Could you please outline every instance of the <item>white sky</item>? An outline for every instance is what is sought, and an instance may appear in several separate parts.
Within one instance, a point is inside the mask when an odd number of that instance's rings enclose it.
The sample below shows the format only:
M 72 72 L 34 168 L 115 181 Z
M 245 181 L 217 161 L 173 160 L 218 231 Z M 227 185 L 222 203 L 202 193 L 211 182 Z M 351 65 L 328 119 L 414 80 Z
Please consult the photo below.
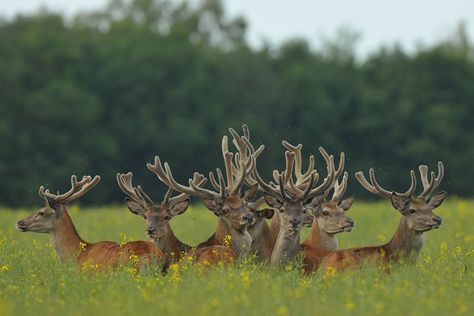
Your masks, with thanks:
M 357 48 L 358 53 L 363 55 L 377 48 L 382 44 L 391 44 L 398 42 L 405 48 L 411 51 L 415 49 L 418 43 L 429 44 L 444 38 L 453 32 L 461 19 L 466 22 L 470 37 L 474 39 L 474 0 L 394 0 L 390 1 L 378 0 L 224 0 L 228 15 L 233 16 L 237 14 L 243 15 L 249 23 L 248 39 L 252 45 L 257 46 L 265 39 L 273 43 L 277 44 L 286 39 L 297 36 L 306 38 L 314 45 L 318 45 L 320 37 L 332 37 L 341 26 L 349 27 L 358 32 L 362 35 Z M 106 4 L 108 0 L 0 0 L 0 15 L 10 17 L 20 12 L 33 12 L 42 4 L 55 11 L 61 11 L 71 15 L 78 11 L 99 8 Z M 199 0 L 191 0 L 195 3 Z

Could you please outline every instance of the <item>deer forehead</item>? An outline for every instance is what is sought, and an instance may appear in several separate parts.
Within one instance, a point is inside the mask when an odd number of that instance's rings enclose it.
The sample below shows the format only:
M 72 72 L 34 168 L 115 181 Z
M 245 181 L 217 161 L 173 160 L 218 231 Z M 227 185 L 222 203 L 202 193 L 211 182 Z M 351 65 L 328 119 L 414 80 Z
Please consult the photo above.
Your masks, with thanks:
M 235 208 L 233 209 L 239 208 L 244 205 L 244 201 L 243 200 L 240 196 L 235 195 L 227 198 L 223 204 L 231 208 Z

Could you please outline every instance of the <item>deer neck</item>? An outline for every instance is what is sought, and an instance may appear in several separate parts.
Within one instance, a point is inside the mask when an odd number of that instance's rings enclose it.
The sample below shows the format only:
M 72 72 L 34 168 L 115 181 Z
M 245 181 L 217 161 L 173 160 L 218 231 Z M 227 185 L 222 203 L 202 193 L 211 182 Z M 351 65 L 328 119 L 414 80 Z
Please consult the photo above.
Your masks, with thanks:
M 300 240 L 300 231 L 291 230 L 285 225 L 280 224 L 280 227 L 272 254 L 271 259 L 271 265 L 285 265 L 289 261 L 293 259 L 298 253 Z
M 392 238 L 386 245 L 387 250 L 392 254 L 399 256 L 404 259 L 409 259 L 416 260 L 422 248 L 424 240 L 422 232 L 418 232 L 410 228 L 408 224 L 405 216 L 402 216 L 399 223 L 398 227 Z
M 82 249 L 86 249 L 85 247 L 89 244 L 82 239 L 79 235 L 66 209 L 64 209 L 63 213 L 54 228 L 50 233 L 51 243 L 55 250 L 60 261 L 64 262 L 72 260 L 76 260 Z
M 270 231 L 270 227 L 269 227 L 264 219 L 263 219 L 248 231 L 251 235 L 252 239 L 251 251 L 256 254 L 259 259 L 264 260 L 270 258 L 273 245 Z
M 252 242 L 252 238 L 250 234 L 246 228 L 242 230 L 237 230 L 229 226 L 223 219 L 219 218 L 218 224 L 214 236 L 218 244 L 223 245 L 225 244 L 225 237 L 230 235 L 231 239 L 230 244 L 232 250 L 236 252 L 239 257 L 245 255 L 249 254 L 251 247 Z
M 318 222 L 315 217 L 313 221 L 310 232 L 308 236 L 303 243 L 303 245 L 309 246 L 314 248 L 328 250 L 333 250 L 337 249 L 338 245 L 338 241 L 334 234 L 328 234 L 325 230 L 320 228 Z
M 167 223 L 165 228 L 167 232 L 163 239 L 155 243 L 157 247 L 161 248 L 166 255 L 171 255 L 178 259 L 182 254 L 187 252 L 191 247 L 185 244 L 178 239 L 175 235 L 169 223 Z

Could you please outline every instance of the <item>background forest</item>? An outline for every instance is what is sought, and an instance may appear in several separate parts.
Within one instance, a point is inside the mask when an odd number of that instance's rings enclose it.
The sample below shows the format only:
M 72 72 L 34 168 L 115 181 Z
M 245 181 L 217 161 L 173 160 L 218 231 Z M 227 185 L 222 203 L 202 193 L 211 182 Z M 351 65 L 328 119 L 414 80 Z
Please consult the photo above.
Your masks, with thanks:
M 67 188 L 70 174 L 100 174 L 103 182 L 83 199 L 85 203 L 120 203 L 123 197 L 115 182 L 116 172 L 132 171 L 148 191 L 163 192 L 165 188 L 144 166 L 157 154 L 170 163 L 178 180 L 188 179 L 195 170 L 204 173 L 223 165 L 220 152 L 220 140 L 229 127 L 239 128 L 244 121 L 250 126 L 254 144 L 265 144 L 267 148 L 259 160 L 259 169 L 269 180 L 271 170 L 284 166 L 282 139 L 303 144 L 303 154 L 317 153 L 317 164 L 324 166 L 316 148 L 321 145 L 334 154 L 344 150 L 348 158 L 346 168 L 350 173 L 375 167 L 384 186 L 402 191 L 408 186 L 409 172 L 423 162 L 433 168 L 438 160 L 444 161 L 447 174 L 442 187 L 452 195 L 473 196 L 474 158 L 474 47 L 461 24 L 449 39 L 441 39 L 437 45 L 421 48 L 415 53 L 408 53 L 396 46 L 380 48 L 362 60 L 356 59 L 353 49 L 357 36 L 348 29 L 316 50 L 303 39 L 295 39 L 277 46 L 251 47 L 246 40 L 246 20 L 241 17 L 227 17 L 219 0 L 208 0 L 195 7 L 168 1 L 137 0 L 129 2 L 112 1 L 105 10 L 80 14 L 70 18 L 44 11 L 31 15 L 0 20 L 0 206 L 25 206 L 38 203 L 36 191 L 40 183 L 54 190 Z M 360 194 L 361 199 L 371 198 L 352 178 L 347 192 Z

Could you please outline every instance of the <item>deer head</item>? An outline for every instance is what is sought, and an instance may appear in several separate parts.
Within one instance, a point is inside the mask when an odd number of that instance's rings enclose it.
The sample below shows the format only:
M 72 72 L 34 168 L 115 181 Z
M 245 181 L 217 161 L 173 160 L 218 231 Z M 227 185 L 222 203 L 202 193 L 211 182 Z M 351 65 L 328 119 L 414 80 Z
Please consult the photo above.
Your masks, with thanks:
M 301 151 L 302 145 L 294 146 L 283 140 L 283 145 L 288 149 L 285 153 L 286 161 L 286 169 L 282 172 L 274 171 L 273 174 L 276 183 L 266 183 L 260 176 L 256 167 L 254 169 L 254 173 L 256 180 L 264 192 L 264 197 L 267 204 L 276 209 L 280 217 L 281 224 L 287 228 L 288 232 L 299 233 L 302 227 L 312 217 L 308 213 L 307 209 L 316 209 L 324 200 L 326 193 L 334 184 L 334 179 L 342 173 L 343 165 L 343 153 L 341 156 L 341 161 L 337 173 L 334 169 L 334 160 L 333 156 L 329 156 L 321 146 L 320 151 L 327 163 L 328 175 L 323 182 L 319 186 L 313 187 L 320 177 L 314 168 L 314 156 L 310 156 L 310 162 L 307 171 L 303 174 L 301 170 Z M 293 168 L 295 167 L 296 182 L 293 178 Z
M 447 193 L 443 191 L 431 196 L 434 190 L 438 187 L 442 180 L 444 175 L 444 167 L 442 162 L 438 162 L 438 174 L 435 178 L 435 173 L 431 171 L 431 177 L 428 181 L 428 167 L 424 165 L 418 166 L 423 187 L 423 191 L 417 196 L 413 196 L 416 188 L 416 179 L 414 170 L 410 170 L 411 184 L 408 190 L 403 193 L 389 191 L 382 188 L 378 183 L 375 177 L 375 172 L 373 168 L 369 169 L 370 184 L 361 171 L 357 172 L 355 176 L 362 186 L 372 193 L 390 199 L 393 206 L 407 221 L 408 228 L 417 232 L 423 232 L 428 231 L 434 228 L 439 228 L 442 222 L 441 218 L 433 213 L 434 209 L 440 206 L 445 199 Z
M 126 174 L 117 173 L 117 181 L 120 188 L 126 195 L 125 202 L 128 208 L 133 214 L 141 216 L 145 219 L 145 231 L 148 237 L 157 245 L 163 249 L 166 238 L 170 232 L 169 221 L 174 217 L 184 213 L 187 209 L 189 205 L 189 195 L 183 193 L 176 196 L 172 197 L 173 189 L 169 188 L 163 199 L 160 203 L 155 203 L 144 191 L 141 186 L 134 187 L 132 183 L 133 174 L 130 172 Z M 206 181 L 202 175 L 195 172 L 193 182 L 197 185 L 201 185 Z
M 334 184 L 334 192 L 331 199 L 329 201 L 325 201 L 315 207 L 313 210 L 314 217 L 317 222 L 319 229 L 330 235 L 333 235 L 342 232 L 350 232 L 354 226 L 354 221 L 350 218 L 346 216 L 346 213 L 352 205 L 354 201 L 354 197 L 352 196 L 344 200 L 340 201 L 345 192 L 347 185 L 348 175 L 345 171 L 342 181 L 336 180 Z
M 147 167 L 157 175 L 160 180 L 176 191 L 190 195 L 198 196 L 202 198 L 204 205 L 223 221 L 235 234 L 233 237 L 233 244 L 235 241 L 235 247 L 241 249 L 237 251 L 248 252 L 250 249 L 251 238 L 247 228 L 255 223 L 255 215 L 251 212 L 254 209 L 252 201 L 256 194 L 259 186 L 255 184 L 242 194 L 242 188 L 246 180 L 247 176 L 253 168 L 253 153 L 248 157 L 238 157 L 235 165 L 233 161 L 234 154 L 228 151 L 228 138 L 224 135 L 221 145 L 225 165 L 226 179 L 220 169 L 216 169 L 217 175 L 217 180 L 212 171 L 209 174 L 209 178 L 214 190 L 207 189 L 197 185 L 190 179 L 188 186 L 180 184 L 174 179 L 169 165 L 165 162 L 163 166 L 159 157 L 156 155 L 154 164 L 147 164 Z M 257 150 L 261 153 L 263 146 Z
M 39 196 L 45 201 L 45 205 L 29 216 L 17 222 L 15 227 L 22 232 L 28 232 L 49 233 L 55 230 L 66 209 L 66 204 L 82 196 L 100 181 L 100 177 L 96 175 L 93 179 L 89 176 L 84 176 L 79 182 L 74 174 L 71 178 L 71 189 L 67 192 L 63 194 L 59 194 L 55 195 L 51 193 L 42 186 L 39 189 Z

